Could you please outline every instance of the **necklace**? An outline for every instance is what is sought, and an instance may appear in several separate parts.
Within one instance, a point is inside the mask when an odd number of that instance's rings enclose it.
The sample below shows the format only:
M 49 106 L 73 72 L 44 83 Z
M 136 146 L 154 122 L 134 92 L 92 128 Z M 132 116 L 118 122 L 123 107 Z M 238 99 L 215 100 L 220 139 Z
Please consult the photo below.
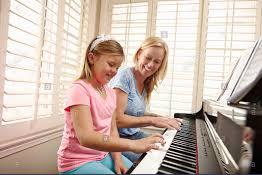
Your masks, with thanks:
M 106 94 L 106 92 L 104 86 L 100 86 L 102 87 L 96 87 L 96 89 L 99 93 L 101 96 L 105 96 Z

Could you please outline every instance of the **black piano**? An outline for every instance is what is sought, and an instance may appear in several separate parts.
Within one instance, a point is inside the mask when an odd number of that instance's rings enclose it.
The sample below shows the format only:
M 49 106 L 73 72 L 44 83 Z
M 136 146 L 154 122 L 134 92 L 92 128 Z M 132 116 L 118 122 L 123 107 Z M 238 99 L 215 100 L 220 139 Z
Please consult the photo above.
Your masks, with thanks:
M 209 100 L 205 100 L 200 111 L 193 114 L 183 114 L 175 113 L 174 117 L 183 119 L 183 123 L 180 131 L 172 130 L 165 130 L 163 133 L 166 143 L 164 147 L 160 147 L 160 150 L 152 150 L 142 155 L 139 161 L 130 168 L 127 173 L 136 174 L 237 174 L 262 173 L 262 140 L 262 108 L 262 38 L 255 42 L 253 47 L 249 49 L 236 65 L 217 101 Z

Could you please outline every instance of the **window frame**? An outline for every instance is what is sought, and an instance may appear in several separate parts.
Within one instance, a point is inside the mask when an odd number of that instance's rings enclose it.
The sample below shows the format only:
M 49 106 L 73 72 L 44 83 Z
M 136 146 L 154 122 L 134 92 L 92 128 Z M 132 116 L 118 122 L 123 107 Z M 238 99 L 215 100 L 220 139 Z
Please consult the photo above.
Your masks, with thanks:
M 60 138 L 62 135 L 64 123 L 64 119 L 63 114 L 59 114 L 59 102 L 58 104 L 59 99 L 56 94 L 52 95 L 53 100 L 52 101 L 57 103 L 53 107 L 53 111 L 55 111 L 50 117 L 40 118 L 35 114 L 33 119 L 23 119 L 16 121 L 9 122 L 8 124 L 3 124 L 3 101 L 4 91 L 6 56 L 8 35 L 9 19 L 9 12 L 10 8 L 11 0 L 6 0 L 4 1 L 0 1 L 0 37 L 2 38 L 0 42 L 1 43 L 0 48 L 1 49 L 0 56 L 0 68 L 1 72 L 0 77 L 0 129 L 1 136 L 0 145 L 0 158 L 14 153 L 47 141 L 53 139 Z M 97 18 L 97 8 L 98 2 L 94 0 L 79 0 L 81 4 L 80 20 L 79 33 L 79 40 L 78 44 L 79 52 L 78 56 L 80 60 L 81 64 L 85 54 L 81 54 L 82 50 L 87 48 L 87 44 L 81 42 L 88 42 L 95 36 L 96 28 L 96 23 L 92 26 L 88 24 L 87 31 L 87 36 L 85 41 L 82 41 L 83 35 L 82 30 L 82 26 L 83 20 L 88 20 L 89 22 Z M 65 5 L 66 1 L 58 0 L 57 22 L 57 28 L 55 33 L 56 37 L 56 41 L 55 64 L 55 72 L 60 69 L 61 63 L 62 49 L 64 29 L 64 21 Z M 86 4 L 90 5 L 90 8 L 88 12 L 84 12 L 82 7 Z M 37 60 L 41 62 L 41 54 L 43 48 L 39 47 L 39 55 Z M 86 15 L 89 19 L 83 19 L 84 13 L 88 14 Z M 56 92 L 60 90 L 59 86 L 52 92 Z M 53 81 L 59 82 L 59 77 Z M 45 40 L 43 36 L 41 36 L 41 40 Z M 41 31 L 45 30 L 43 25 Z M 89 16 L 93 17 L 91 20 Z M 38 66 L 38 72 L 40 69 Z M 34 100 L 38 102 L 38 99 Z M 40 78 L 37 80 L 40 81 Z M 84 46 L 82 49 L 82 45 Z

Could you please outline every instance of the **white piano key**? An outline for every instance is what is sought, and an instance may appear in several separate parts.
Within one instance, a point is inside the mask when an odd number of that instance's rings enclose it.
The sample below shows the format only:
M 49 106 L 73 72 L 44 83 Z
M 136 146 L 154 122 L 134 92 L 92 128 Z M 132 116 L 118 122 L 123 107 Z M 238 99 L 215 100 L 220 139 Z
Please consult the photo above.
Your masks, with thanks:
M 168 149 L 171 144 L 173 139 L 175 136 L 177 132 L 177 130 L 168 130 L 163 134 L 164 140 L 165 138 L 166 143 L 164 146 L 160 146 L 160 150 L 151 150 L 147 152 L 147 154 L 141 161 L 133 171 L 131 174 L 153 174 L 157 173 L 159 167 Z

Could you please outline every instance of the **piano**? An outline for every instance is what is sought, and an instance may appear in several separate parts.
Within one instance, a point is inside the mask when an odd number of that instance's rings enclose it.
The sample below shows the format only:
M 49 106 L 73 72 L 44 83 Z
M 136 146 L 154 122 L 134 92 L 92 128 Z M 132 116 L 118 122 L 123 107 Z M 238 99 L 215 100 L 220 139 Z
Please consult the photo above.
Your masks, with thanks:
M 262 173 L 262 128 L 262 61 L 262 38 L 259 38 L 252 47 L 247 50 L 237 63 L 234 68 L 217 100 L 204 100 L 201 108 L 199 112 L 192 114 L 174 114 L 174 117 L 183 118 L 183 123 L 180 131 L 174 130 L 165 130 L 163 134 L 166 144 L 158 150 L 152 150 L 142 155 L 138 161 L 128 170 L 127 174 L 237 174 Z
M 208 101 L 204 101 L 202 110 L 195 114 L 174 114 L 174 117 L 181 118 L 184 120 L 180 131 L 167 129 L 163 132 L 163 136 L 166 142 L 165 146 L 160 146 L 160 150 L 151 150 L 141 156 L 139 161 L 132 166 L 128 171 L 127 174 L 234 174 L 239 173 L 243 174 L 251 172 L 252 164 L 252 149 L 251 149 L 243 144 L 243 132 L 244 126 L 247 122 L 247 117 L 250 110 L 236 107 L 224 107 L 213 102 Z M 228 119 L 232 121 L 230 124 L 225 124 Z M 220 133 L 224 131 L 230 130 L 228 133 Z M 239 162 L 245 162 L 245 165 L 239 164 Z M 215 112 L 219 116 L 212 116 Z M 219 132 L 219 126 L 215 124 L 219 124 L 221 128 Z M 255 171 L 257 173 L 262 171 Z

